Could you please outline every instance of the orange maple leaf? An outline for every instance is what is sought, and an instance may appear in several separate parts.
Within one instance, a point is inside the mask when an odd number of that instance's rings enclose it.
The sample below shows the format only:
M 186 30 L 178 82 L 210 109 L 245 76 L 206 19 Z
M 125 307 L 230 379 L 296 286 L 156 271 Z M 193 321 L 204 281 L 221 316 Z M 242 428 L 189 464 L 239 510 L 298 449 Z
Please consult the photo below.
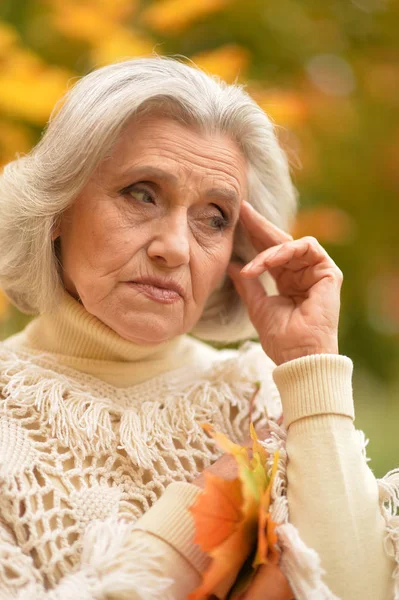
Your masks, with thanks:
M 242 494 L 241 483 L 239 479 L 229 480 L 224 480 L 210 473 L 205 473 L 205 489 L 206 493 L 199 496 L 195 504 L 196 536 L 194 541 L 198 544 L 203 551 L 207 552 L 211 551 L 218 546 L 236 530 L 243 517 L 242 508 L 243 499 Z
M 229 481 L 224 480 L 210 473 L 205 473 L 205 490 L 190 509 L 196 523 L 196 536 L 194 541 L 199 544 L 202 550 L 208 552 L 213 559 L 204 576 L 202 584 L 189 596 L 189 600 L 199 600 L 208 597 L 212 592 L 223 598 L 234 582 L 235 578 L 251 549 L 256 536 L 257 524 L 257 515 L 252 506 L 246 506 L 240 479 Z
M 234 456 L 237 462 L 239 475 L 236 479 L 229 481 L 224 480 L 210 473 L 205 473 L 205 489 L 190 509 L 194 519 L 196 531 L 195 542 L 213 559 L 203 576 L 203 580 L 199 587 L 189 595 L 188 600 L 204 600 L 212 594 L 219 598 L 225 598 L 233 585 L 241 568 L 256 547 L 256 554 L 253 563 L 253 577 L 256 573 L 259 565 L 277 565 L 279 557 L 276 529 L 277 524 L 272 521 L 270 513 L 271 489 L 278 465 L 278 452 L 275 453 L 271 476 L 266 475 L 267 452 L 259 442 L 253 424 L 249 427 L 253 444 L 251 459 L 248 449 L 232 442 L 224 434 L 214 431 L 212 426 L 206 424 L 202 427 L 210 434 L 224 451 Z M 247 584 L 253 579 L 251 574 Z

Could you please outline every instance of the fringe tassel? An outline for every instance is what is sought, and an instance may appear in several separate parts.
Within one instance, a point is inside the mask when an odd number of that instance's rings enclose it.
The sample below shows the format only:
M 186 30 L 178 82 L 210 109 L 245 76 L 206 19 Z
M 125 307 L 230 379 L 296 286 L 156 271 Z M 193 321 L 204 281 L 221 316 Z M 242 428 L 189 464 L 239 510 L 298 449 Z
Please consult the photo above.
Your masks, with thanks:
M 272 504 L 271 505 L 271 516 L 274 521 L 278 523 L 287 523 L 289 514 L 288 509 L 288 504 L 286 494 L 287 485 L 286 472 L 287 461 L 286 444 L 287 433 L 285 427 L 280 425 L 274 421 L 268 420 L 266 427 L 267 432 L 266 439 L 260 443 L 266 450 L 268 454 L 267 466 L 269 471 L 272 469 L 275 451 L 279 451 L 279 457 L 278 464 L 271 495 Z
M 377 480 L 379 491 L 379 495 L 381 507 L 381 511 L 385 520 L 387 533 L 384 542 L 385 549 L 388 555 L 395 559 L 396 565 L 393 575 L 394 583 L 394 600 L 399 600 L 399 469 L 394 469 L 386 474 L 383 478 Z
M 267 467 L 271 470 L 273 463 L 274 453 L 279 450 L 279 457 L 278 466 L 271 494 L 271 516 L 274 521 L 282 524 L 276 528 L 281 555 L 280 566 L 282 571 L 286 576 L 295 595 L 298 600 L 339 600 L 323 582 L 321 577 L 326 572 L 322 569 L 319 555 L 312 549 L 306 546 L 301 539 L 295 526 L 288 522 L 289 516 L 289 511 L 286 493 L 287 489 L 287 480 L 286 475 L 287 459 L 286 446 L 287 432 L 284 426 L 270 419 L 267 424 L 267 430 L 266 439 L 261 443 L 268 453 Z
M 154 555 L 153 549 L 150 552 L 144 539 L 132 533 L 133 525 L 119 521 L 110 520 L 103 522 L 94 522 L 88 528 L 84 536 L 81 563 L 82 570 L 94 571 L 93 575 L 98 582 L 93 596 L 97 598 L 114 598 L 120 600 L 173 600 L 169 590 L 173 584 L 173 580 L 162 575 L 160 567 L 162 563 L 162 555 Z M 132 534 L 138 538 L 132 544 Z
M 314 550 L 307 547 L 301 539 L 297 530 L 290 522 L 277 527 L 279 542 L 282 547 L 282 554 L 280 564 L 281 570 L 286 576 L 297 599 L 300 600 L 339 600 L 322 581 L 322 577 L 325 572 L 321 565 L 320 559 L 318 555 Z
M 109 451 L 114 448 L 119 437 L 119 448 L 124 449 L 136 466 L 149 469 L 158 458 L 160 449 L 176 451 L 175 439 L 180 437 L 181 448 L 185 448 L 189 454 L 189 444 L 198 440 L 204 442 L 206 437 L 200 426 L 201 422 L 212 422 L 216 428 L 224 431 L 236 441 L 241 441 L 243 420 L 248 418 L 248 403 L 253 394 L 262 367 L 262 386 L 258 401 L 271 413 L 281 411 L 271 373 L 265 366 L 266 354 L 255 344 L 246 346 L 246 350 L 238 352 L 236 356 L 220 362 L 210 369 L 199 374 L 197 369 L 193 367 L 193 377 L 180 386 L 168 385 L 163 397 L 148 401 L 137 396 L 137 407 L 127 408 L 105 396 L 92 395 L 84 384 L 35 363 L 33 359 L 25 360 L 16 353 L 0 347 L 0 388 L 7 412 L 17 411 L 20 417 L 22 408 L 31 407 L 37 410 L 40 415 L 40 422 L 50 426 L 52 436 L 81 456 Z M 257 410 L 260 414 L 264 408 L 260 406 Z M 232 408 L 235 414 L 232 419 Z
M 363 457 L 364 458 L 366 463 L 370 461 L 372 459 L 368 457 L 367 456 L 367 446 L 369 442 L 369 438 L 366 438 L 365 433 L 361 430 L 356 430 L 355 432 L 358 437 L 361 450 Z
M 5 399 L 5 408 L 10 410 L 14 407 L 33 407 L 40 413 L 42 422 L 46 422 L 50 426 L 52 435 L 74 451 L 78 451 L 86 455 L 89 451 L 100 452 L 109 449 L 115 439 L 111 420 L 112 402 L 102 398 L 94 398 L 89 392 L 85 392 L 81 387 L 66 377 L 41 368 L 34 364 L 16 357 L 8 361 L 0 361 L 1 370 L 0 374 L 1 392 Z

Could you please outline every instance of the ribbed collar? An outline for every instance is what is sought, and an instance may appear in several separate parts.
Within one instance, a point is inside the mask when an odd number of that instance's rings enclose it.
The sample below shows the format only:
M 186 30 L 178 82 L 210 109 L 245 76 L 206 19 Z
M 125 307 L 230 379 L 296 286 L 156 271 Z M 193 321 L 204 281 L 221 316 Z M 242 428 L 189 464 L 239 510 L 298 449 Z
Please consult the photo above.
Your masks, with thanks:
M 4 344 L 10 348 L 50 353 L 56 356 L 58 362 L 95 376 L 117 387 L 128 387 L 166 371 L 172 370 L 201 359 L 206 354 L 205 361 L 216 351 L 205 344 L 186 335 L 182 335 L 161 344 L 142 345 L 126 340 L 89 312 L 65 290 L 61 303 L 55 312 L 43 314 L 33 319 L 23 331 L 5 340 Z

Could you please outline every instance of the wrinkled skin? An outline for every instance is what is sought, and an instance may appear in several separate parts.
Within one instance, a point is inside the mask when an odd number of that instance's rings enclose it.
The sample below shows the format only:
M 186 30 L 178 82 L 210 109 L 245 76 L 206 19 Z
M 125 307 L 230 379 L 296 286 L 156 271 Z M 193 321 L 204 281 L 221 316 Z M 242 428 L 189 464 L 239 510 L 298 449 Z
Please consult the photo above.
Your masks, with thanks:
M 139 344 L 157 344 L 171 339 L 192 329 L 199 319 L 209 296 L 224 278 L 232 251 L 234 230 L 239 217 L 240 204 L 246 193 L 246 161 L 236 142 L 221 133 L 207 136 L 172 119 L 150 114 L 130 122 L 122 132 L 110 157 L 102 161 L 63 218 L 52 238 L 61 237 L 61 258 L 64 284 L 69 293 L 82 302 L 85 308 L 124 338 Z M 171 277 L 184 288 L 184 297 L 172 304 L 160 304 L 125 283 L 149 275 Z M 165 179 L 146 168 L 136 175 L 125 173 L 145 166 L 164 170 L 171 179 Z M 227 216 L 228 224 L 222 227 L 222 212 Z M 121 191 L 133 184 L 137 184 L 128 191 Z

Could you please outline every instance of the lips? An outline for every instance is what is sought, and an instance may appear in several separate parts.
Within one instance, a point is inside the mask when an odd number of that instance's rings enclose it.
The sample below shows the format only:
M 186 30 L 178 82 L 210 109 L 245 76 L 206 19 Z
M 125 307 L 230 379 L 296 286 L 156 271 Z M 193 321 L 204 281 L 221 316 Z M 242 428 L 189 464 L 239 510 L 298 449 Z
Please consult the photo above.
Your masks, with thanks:
M 184 290 L 181 285 L 172 279 L 161 278 L 155 277 L 148 277 L 144 278 L 140 278 L 130 282 L 144 287 L 147 286 L 158 289 L 175 293 L 174 296 L 177 294 L 182 297 L 184 297 Z
M 142 292 L 151 298 L 163 301 L 176 301 L 177 299 L 181 299 L 181 297 L 176 291 L 169 289 L 160 288 L 155 286 L 147 285 L 148 284 L 135 283 L 134 286 Z

